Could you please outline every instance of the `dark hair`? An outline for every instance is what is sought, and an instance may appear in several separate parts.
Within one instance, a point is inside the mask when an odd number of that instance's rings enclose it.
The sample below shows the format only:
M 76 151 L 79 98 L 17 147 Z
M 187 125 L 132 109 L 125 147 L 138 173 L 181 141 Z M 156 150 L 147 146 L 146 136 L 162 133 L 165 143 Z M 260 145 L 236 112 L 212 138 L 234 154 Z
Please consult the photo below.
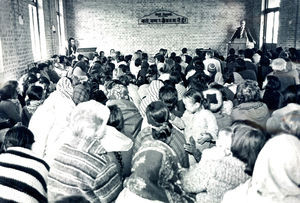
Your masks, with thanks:
M 159 62 L 164 63 L 165 59 L 163 55 L 159 54 L 154 57 L 159 61 Z
M 83 57 L 84 59 L 84 55 L 80 54 L 78 54 L 77 59 L 79 62 Z
M 295 103 L 300 104 L 300 85 L 292 85 L 288 87 L 283 91 L 284 101 L 284 105 L 286 105 L 290 103 Z
M 39 71 L 37 67 L 33 67 L 28 70 L 28 74 L 32 74 L 37 75 L 35 74 L 39 73 Z
M 166 86 L 161 87 L 159 91 L 159 98 L 168 108 L 171 112 L 174 109 L 178 101 L 178 95 L 177 91 L 175 87 L 168 85 L 164 85 Z
M 252 58 L 255 52 L 251 49 L 246 49 L 244 53 L 244 57 L 249 59 L 253 59 Z
M 192 60 L 192 57 L 188 55 L 185 55 L 185 63 L 190 64 Z
M 110 110 L 110 114 L 109 119 L 107 123 L 107 125 L 113 126 L 114 127 L 119 131 L 121 131 L 124 127 L 124 120 L 122 112 L 120 108 L 116 105 L 111 105 L 113 106 L 108 106 L 108 107 Z
M 200 106 L 203 106 L 204 109 L 209 109 L 209 103 L 207 99 L 205 98 L 204 97 L 201 91 L 200 91 L 196 89 L 193 88 L 189 89 L 186 93 L 185 91 L 184 97 L 186 97 L 191 98 L 194 102 L 195 103 L 200 103 Z
M 271 90 L 279 90 L 281 87 L 281 83 L 278 77 L 277 76 L 269 75 L 268 77 L 267 75 L 267 80 L 268 82 L 265 88 Z
M 119 67 L 122 71 L 124 73 L 129 73 L 130 71 L 130 70 L 129 66 L 122 64 L 120 65 L 119 66 Z
M 25 83 L 30 84 L 37 82 L 38 80 L 37 76 L 34 74 L 29 73 L 27 76 L 26 81 Z
M 41 76 L 39 80 L 39 82 L 43 84 L 50 85 L 50 81 L 46 78 L 47 77 Z
M 211 57 L 215 56 L 214 55 L 214 52 L 211 50 L 210 50 L 206 52 L 206 56 L 207 55 Z
M 187 48 L 183 48 L 182 51 L 183 54 L 187 53 Z
M 146 53 L 142 53 L 142 60 L 148 60 L 148 54 Z
M 122 84 L 127 87 L 128 86 L 130 82 L 128 77 L 126 76 L 128 75 L 122 75 L 118 78 L 119 80 L 119 82 L 120 80 Z
M 229 53 L 231 55 L 235 55 L 235 49 L 234 48 L 230 48 Z
M 168 137 L 171 136 L 171 130 L 172 126 L 169 122 L 169 111 L 166 105 L 161 101 L 155 101 L 148 105 L 146 109 L 146 113 L 147 119 L 149 124 L 153 126 L 152 131 L 152 135 L 154 139 L 160 140 L 164 142 L 166 142 Z
M 44 69 L 49 67 L 49 65 L 45 63 L 41 63 L 39 64 L 38 65 L 38 70 L 40 71 L 44 70 Z
M 16 89 L 13 85 L 9 84 L 6 85 L 0 89 L 0 100 L 4 100 L 13 99 L 14 97 L 17 93 Z
M 57 203 L 75 203 L 73 202 L 82 203 L 88 203 L 91 201 L 88 201 L 85 197 L 77 195 L 75 195 L 71 196 L 61 197 L 63 198 L 54 202 Z
M 127 63 L 129 63 L 130 60 L 131 62 L 132 56 L 133 55 L 126 55 L 125 58 L 124 58 Z
M 181 64 L 182 58 L 179 56 L 175 56 L 174 59 L 175 63 L 179 64 L 180 62 Z
M 27 97 L 28 95 L 29 100 L 41 100 L 41 99 L 43 95 L 43 88 L 39 86 L 31 86 L 26 92 Z
M 169 80 L 170 80 L 175 84 L 177 84 L 181 82 L 182 80 L 182 78 L 179 72 L 175 71 L 173 71 L 170 73 L 170 77 Z
M 253 171 L 256 160 L 259 153 L 262 148 L 267 140 L 267 138 L 263 131 L 262 131 L 257 128 L 252 127 L 248 125 L 239 123 L 234 125 L 233 126 L 232 142 L 231 147 L 231 151 L 234 157 L 238 158 L 240 160 L 246 164 L 245 173 L 246 173 L 251 176 L 252 176 Z
M 9 130 L 7 132 L 5 136 L 4 143 L 4 145 L 6 148 L 11 147 L 21 147 L 29 149 L 31 149 L 31 147 L 34 142 L 34 136 L 32 132 L 27 128 L 24 126 L 15 126 L 17 127 L 13 127 Z
M 101 103 L 105 105 L 108 99 L 107 98 L 105 94 L 102 90 L 96 90 L 92 92 L 90 97 L 92 101 L 93 100 L 94 100 Z

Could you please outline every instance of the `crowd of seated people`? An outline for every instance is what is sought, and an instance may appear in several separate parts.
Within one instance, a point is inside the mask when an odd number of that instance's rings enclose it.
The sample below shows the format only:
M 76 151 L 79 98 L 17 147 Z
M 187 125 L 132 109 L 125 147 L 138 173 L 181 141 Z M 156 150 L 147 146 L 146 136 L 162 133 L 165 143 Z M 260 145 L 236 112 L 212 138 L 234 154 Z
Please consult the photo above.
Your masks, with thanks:
M 19 79 L 7 81 L 0 89 L 0 201 L 25 202 L 114 202 L 118 203 L 137 202 L 202 202 L 206 203 L 233 202 L 288 202 L 293 203 L 300 202 L 300 82 L 299 78 L 300 70 L 299 58 L 295 49 L 284 50 L 280 48 L 270 51 L 250 49 L 236 51 L 232 48 L 226 58 L 212 50 L 190 52 L 187 48 L 183 48 L 181 54 L 170 53 L 165 49 L 161 49 L 152 57 L 139 49 L 131 55 L 124 55 L 119 51 L 111 50 L 108 56 L 102 51 L 89 58 L 81 54 L 71 57 L 55 55 L 49 60 L 38 63 Z

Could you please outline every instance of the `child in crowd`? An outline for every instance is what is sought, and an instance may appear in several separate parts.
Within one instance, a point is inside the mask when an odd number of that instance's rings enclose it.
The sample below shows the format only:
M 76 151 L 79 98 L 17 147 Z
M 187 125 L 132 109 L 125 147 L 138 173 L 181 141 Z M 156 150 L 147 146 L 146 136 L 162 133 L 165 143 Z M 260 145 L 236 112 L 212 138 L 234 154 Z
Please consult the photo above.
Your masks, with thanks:
M 193 89 L 189 89 L 184 95 L 183 101 L 185 105 L 186 110 L 182 117 L 185 124 L 185 128 L 184 132 L 187 142 L 192 142 L 190 141 L 194 139 L 196 142 L 196 148 L 202 151 L 206 148 L 212 147 L 212 142 L 216 141 L 218 129 L 217 121 L 215 117 L 212 112 L 208 110 L 209 106 L 208 100 L 204 98 L 202 93 L 197 90 Z M 190 157 L 190 164 L 195 163 L 195 160 L 193 160 L 193 157 Z
M 32 115 L 36 110 L 43 102 L 43 88 L 39 86 L 32 86 L 27 90 L 26 95 L 26 99 L 27 105 L 23 107 L 21 116 L 22 120 L 22 124 L 25 126 L 28 126 L 30 119 Z

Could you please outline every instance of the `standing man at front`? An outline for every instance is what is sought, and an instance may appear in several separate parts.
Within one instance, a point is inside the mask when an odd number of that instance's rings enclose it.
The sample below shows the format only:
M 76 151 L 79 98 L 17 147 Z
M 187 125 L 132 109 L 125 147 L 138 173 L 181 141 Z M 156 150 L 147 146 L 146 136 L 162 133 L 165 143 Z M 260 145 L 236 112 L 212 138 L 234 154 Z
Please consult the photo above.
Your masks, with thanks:
M 247 40 L 247 42 L 251 42 L 255 44 L 256 44 L 256 42 L 253 38 L 249 30 L 245 25 L 246 25 L 246 21 L 245 20 L 241 20 L 240 23 L 240 27 L 238 27 L 234 34 L 229 43 L 233 42 L 235 38 L 241 39 L 242 38 L 246 38 Z

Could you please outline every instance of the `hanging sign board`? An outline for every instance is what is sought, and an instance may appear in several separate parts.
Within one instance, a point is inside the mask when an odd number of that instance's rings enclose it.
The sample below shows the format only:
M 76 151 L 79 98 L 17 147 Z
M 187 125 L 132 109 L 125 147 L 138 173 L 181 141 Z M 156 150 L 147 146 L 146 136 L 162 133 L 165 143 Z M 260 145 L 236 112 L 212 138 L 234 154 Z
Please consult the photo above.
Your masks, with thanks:
M 138 24 L 142 25 L 145 24 L 187 24 L 188 22 L 188 18 L 177 14 L 171 11 L 163 10 L 159 10 L 155 12 L 144 16 L 138 20 Z

